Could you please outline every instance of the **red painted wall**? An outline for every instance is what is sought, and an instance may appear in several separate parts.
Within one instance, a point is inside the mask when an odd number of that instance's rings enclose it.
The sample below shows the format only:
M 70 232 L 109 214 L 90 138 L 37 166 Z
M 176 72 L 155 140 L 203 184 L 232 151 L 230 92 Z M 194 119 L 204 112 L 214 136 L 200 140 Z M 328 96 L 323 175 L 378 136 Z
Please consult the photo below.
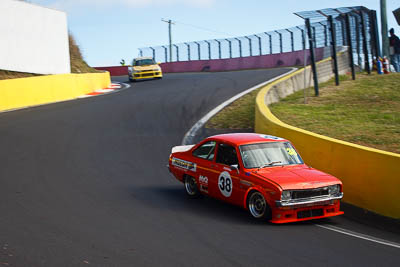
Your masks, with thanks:
M 290 52 L 278 54 L 236 58 L 222 59 L 204 60 L 184 61 L 178 62 L 162 63 L 161 66 L 163 73 L 199 72 L 206 71 L 214 72 L 223 71 L 229 71 L 247 69 L 255 69 L 270 68 L 283 67 L 300 66 L 304 65 L 304 51 L 296 51 L 294 52 Z M 128 74 L 127 66 L 118 66 L 114 67 L 96 67 L 96 69 L 109 71 L 111 76 L 120 76 Z M 323 60 L 324 48 L 315 48 L 316 60 L 318 61 Z M 307 58 L 309 58 L 308 53 L 307 54 Z
M 94 67 L 95 69 L 100 70 L 104 70 L 110 72 L 110 75 L 113 76 L 119 76 L 128 75 L 128 67 L 126 66 L 110 66 L 106 67 Z

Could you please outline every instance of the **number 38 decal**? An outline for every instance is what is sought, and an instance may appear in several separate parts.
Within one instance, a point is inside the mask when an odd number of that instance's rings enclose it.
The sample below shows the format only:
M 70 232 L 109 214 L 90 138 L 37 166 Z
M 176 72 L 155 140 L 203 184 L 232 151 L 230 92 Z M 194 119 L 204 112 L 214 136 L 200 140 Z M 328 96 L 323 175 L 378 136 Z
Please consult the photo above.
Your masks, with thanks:
M 232 192 L 233 186 L 231 177 L 229 173 L 225 171 L 219 175 L 218 182 L 218 186 L 221 193 L 226 197 L 230 197 Z

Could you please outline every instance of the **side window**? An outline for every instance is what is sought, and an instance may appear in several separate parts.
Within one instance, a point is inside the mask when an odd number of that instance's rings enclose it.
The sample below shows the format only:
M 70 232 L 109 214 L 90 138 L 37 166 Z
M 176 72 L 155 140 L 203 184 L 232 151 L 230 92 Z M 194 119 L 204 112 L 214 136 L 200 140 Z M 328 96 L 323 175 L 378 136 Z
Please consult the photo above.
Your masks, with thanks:
M 209 160 L 213 160 L 214 158 L 216 142 L 214 141 L 210 141 L 208 142 L 207 142 L 202 145 L 195 150 L 193 152 L 193 156 Z
M 238 160 L 235 148 L 232 146 L 225 144 L 222 143 L 218 145 L 218 149 L 216 161 L 218 163 L 224 164 L 229 166 L 238 164 Z

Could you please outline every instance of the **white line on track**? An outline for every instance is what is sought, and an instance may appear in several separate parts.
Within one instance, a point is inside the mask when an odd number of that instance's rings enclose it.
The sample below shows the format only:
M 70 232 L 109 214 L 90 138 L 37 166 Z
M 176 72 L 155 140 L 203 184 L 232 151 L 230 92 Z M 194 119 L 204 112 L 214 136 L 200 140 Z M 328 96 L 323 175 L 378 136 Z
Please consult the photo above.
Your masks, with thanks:
M 357 238 L 384 245 L 389 246 L 400 249 L 400 244 L 377 238 L 367 235 L 355 232 L 341 228 L 333 226 L 327 226 L 318 224 L 314 224 L 318 227 L 333 231 L 350 236 Z
M 291 70 L 283 74 L 262 83 L 252 87 L 242 92 L 227 100 L 212 110 L 192 126 L 192 127 L 185 135 L 182 141 L 182 145 L 188 145 L 195 136 L 198 130 L 210 119 L 224 108 L 239 98 L 265 85 L 281 78 L 297 70 L 297 68 L 292 68 Z

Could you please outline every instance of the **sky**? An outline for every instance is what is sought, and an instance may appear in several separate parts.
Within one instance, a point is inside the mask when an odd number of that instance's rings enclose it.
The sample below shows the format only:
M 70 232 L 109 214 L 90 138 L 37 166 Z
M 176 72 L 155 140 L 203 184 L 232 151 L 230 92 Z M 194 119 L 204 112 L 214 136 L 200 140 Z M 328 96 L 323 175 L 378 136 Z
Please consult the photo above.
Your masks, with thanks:
M 380 0 L 281 0 L 277 1 L 263 0 L 27 0 L 32 3 L 66 12 L 68 17 L 69 30 L 74 36 L 81 49 L 83 56 L 90 66 L 117 66 L 122 58 L 127 62 L 138 56 L 138 48 L 168 44 L 168 24 L 161 19 L 177 22 L 172 26 L 172 43 L 180 43 L 194 41 L 235 37 L 292 27 L 305 24 L 302 19 L 293 14 L 294 12 L 329 8 L 356 6 L 362 6 L 376 10 L 380 22 Z M 396 22 L 391 11 L 400 7 L 400 0 L 387 0 L 388 28 L 393 27 L 397 33 L 400 33 L 400 27 Z

